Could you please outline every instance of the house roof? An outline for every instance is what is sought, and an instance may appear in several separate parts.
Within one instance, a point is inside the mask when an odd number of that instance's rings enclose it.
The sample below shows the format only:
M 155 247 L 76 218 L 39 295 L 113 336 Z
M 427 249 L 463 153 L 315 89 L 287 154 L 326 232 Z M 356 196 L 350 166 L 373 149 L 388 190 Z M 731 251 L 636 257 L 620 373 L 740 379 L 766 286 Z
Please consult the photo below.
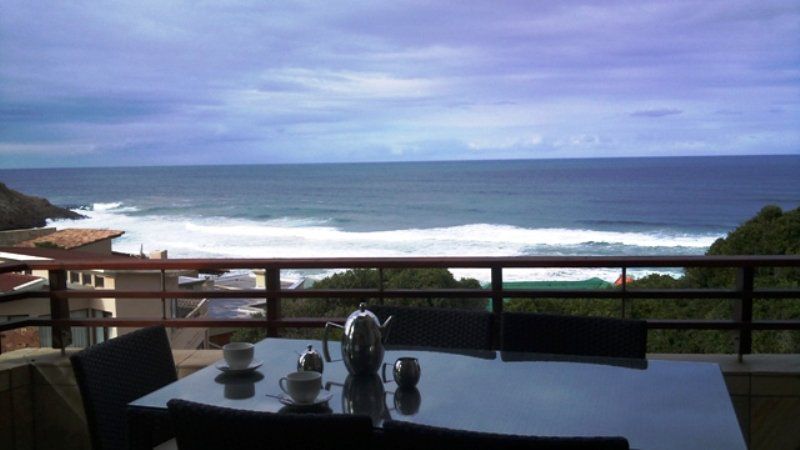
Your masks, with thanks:
M 92 260 L 125 260 L 138 259 L 137 255 L 132 255 L 115 252 L 101 255 L 97 253 L 75 250 L 66 250 L 58 248 L 34 247 L 0 247 L 0 262 L 5 261 L 21 261 L 54 260 L 68 262 Z M 107 274 L 124 273 L 159 273 L 159 270 L 154 269 L 146 270 L 129 270 L 125 269 L 117 270 L 95 269 L 93 270 Z M 170 276 L 189 275 L 193 275 L 197 271 L 191 270 L 175 269 L 177 270 L 165 270 Z
M 0 293 L 13 291 L 21 289 L 36 282 L 43 281 L 40 277 L 29 275 L 10 273 L 0 274 Z
M 503 282 L 503 289 L 544 289 L 563 290 L 584 289 L 588 290 L 593 289 L 605 289 L 614 287 L 611 283 L 596 277 L 583 280 L 563 280 L 541 281 L 523 281 Z M 490 287 L 489 283 L 484 285 L 485 288 Z
M 116 252 L 109 255 L 100 255 L 96 253 L 77 250 L 66 250 L 59 248 L 35 247 L 0 247 L 0 260 L 7 260 L 23 261 L 40 259 L 68 260 L 127 259 L 134 258 L 134 256 L 117 253 Z
M 17 247 L 36 247 L 50 245 L 67 250 L 73 249 L 107 239 L 115 238 L 124 234 L 125 231 L 104 229 L 83 229 L 74 228 L 70 229 L 63 229 L 50 234 L 25 241 L 16 244 Z
M 614 283 L 615 286 L 621 286 L 623 283 L 623 277 L 621 274 L 616 280 Z M 632 276 L 628 275 L 629 276 L 626 276 L 624 280 L 626 285 L 634 282 L 634 278 Z

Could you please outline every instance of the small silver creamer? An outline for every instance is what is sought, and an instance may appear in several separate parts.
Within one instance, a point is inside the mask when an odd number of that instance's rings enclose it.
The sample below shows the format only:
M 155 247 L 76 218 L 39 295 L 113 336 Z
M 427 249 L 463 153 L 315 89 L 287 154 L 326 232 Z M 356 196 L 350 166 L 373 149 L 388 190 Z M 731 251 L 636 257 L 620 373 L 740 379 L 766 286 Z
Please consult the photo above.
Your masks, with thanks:
M 313 349 L 313 345 L 308 345 L 306 350 L 299 357 L 297 363 L 297 371 L 313 371 L 322 373 L 324 366 L 323 359 L 319 353 Z

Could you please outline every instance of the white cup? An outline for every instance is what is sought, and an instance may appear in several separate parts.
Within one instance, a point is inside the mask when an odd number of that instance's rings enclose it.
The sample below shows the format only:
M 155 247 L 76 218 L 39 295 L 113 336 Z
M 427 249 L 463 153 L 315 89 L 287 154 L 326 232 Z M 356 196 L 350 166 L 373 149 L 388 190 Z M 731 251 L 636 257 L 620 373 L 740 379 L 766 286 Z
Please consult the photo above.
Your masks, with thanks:
M 301 372 L 293 372 L 284 377 L 279 380 L 279 387 L 297 403 L 311 403 L 316 399 L 321 389 L 321 373 L 313 371 L 305 371 Z
M 243 342 L 232 342 L 223 346 L 223 356 L 228 366 L 234 370 L 240 370 L 245 369 L 249 366 L 253 359 L 254 353 L 254 344 Z

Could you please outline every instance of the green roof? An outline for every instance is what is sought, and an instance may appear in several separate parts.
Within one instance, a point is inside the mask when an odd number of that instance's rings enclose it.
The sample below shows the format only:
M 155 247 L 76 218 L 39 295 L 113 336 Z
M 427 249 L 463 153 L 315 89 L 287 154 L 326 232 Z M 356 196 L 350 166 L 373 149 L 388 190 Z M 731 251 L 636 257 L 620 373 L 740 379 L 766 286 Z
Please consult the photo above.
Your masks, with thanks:
M 596 277 L 590 279 L 571 281 L 529 281 L 503 282 L 503 288 L 509 290 L 517 289 L 521 290 L 534 289 L 571 290 L 576 289 L 578 290 L 583 289 L 587 290 L 596 289 L 609 289 L 614 288 L 614 284 Z M 491 299 L 487 299 L 486 309 L 491 312 Z M 486 282 L 482 287 L 485 289 L 491 289 L 491 284 Z M 505 302 L 509 298 L 503 298 Z
M 586 280 L 566 281 L 529 281 L 503 282 L 503 289 L 518 289 L 522 290 L 529 289 L 561 289 L 565 290 L 580 289 L 605 289 L 614 288 L 613 284 L 604 280 L 595 277 Z M 488 283 L 482 287 L 490 289 L 490 284 Z

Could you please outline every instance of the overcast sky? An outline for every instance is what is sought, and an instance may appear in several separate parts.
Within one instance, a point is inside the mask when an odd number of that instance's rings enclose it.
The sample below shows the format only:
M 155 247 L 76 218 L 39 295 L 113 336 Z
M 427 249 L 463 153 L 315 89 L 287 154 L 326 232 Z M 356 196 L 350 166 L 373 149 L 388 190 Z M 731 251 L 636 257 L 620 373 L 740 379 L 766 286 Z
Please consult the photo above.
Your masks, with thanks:
M 3 1 L 0 5 L 0 168 L 59 166 L 258 163 L 745 154 L 800 154 L 800 4 L 797 0 L 621 2 L 486 1 L 356 2 L 158 2 L 59 2 Z

